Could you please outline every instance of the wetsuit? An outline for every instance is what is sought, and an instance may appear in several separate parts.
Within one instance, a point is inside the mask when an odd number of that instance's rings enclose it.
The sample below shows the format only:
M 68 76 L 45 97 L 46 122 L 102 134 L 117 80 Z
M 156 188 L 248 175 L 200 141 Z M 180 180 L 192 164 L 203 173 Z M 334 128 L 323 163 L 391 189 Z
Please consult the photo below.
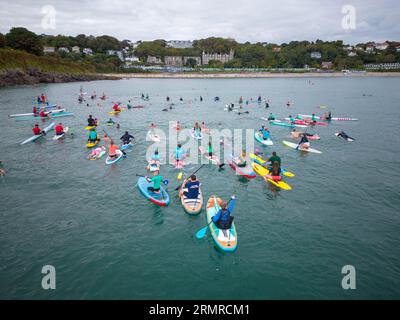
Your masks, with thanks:
M 184 191 L 183 194 L 186 198 L 191 199 L 197 199 L 199 195 L 199 192 L 200 182 L 196 180 L 197 181 L 194 181 L 190 180 L 186 182 L 184 186 L 184 189 L 187 189 L 187 191 Z
M 131 138 L 133 141 L 134 137 L 131 135 L 126 133 L 119 139 L 122 140 L 123 144 L 127 144 L 131 142 Z
M 88 126 L 96 126 L 95 120 L 92 118 L 88 118 L 87 122 L 88 120 Z

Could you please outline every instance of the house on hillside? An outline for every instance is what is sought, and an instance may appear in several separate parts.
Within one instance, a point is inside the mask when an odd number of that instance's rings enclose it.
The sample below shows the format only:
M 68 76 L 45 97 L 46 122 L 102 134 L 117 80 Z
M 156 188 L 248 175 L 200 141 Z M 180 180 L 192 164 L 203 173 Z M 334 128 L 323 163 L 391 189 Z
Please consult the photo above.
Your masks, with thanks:
M 321 59 L 322 55 L 321 56 L 321 52 L 313 51 L 315 52 L 311 52 L 310 55 L 310 57 L 313 59 Z
M 324 69 L 331 69 L 333 67 L 333 63 L 329 61 L 325 62 L 323 62 L 321 63 L 321 67 Z
M 71 51 L 67 48 L 65 47 L 61 47 L 57 49 L 59 50 L 57 51 L 65 53 L 69 53 Z
M 388 48 L 389 44 L 388 42 L 383 42 L 385 43 L 379 43 L 375 44 L 375 48 L 378 50 L 383 51 L 381 50 L 386 50 Z
M 357 52 L 353 51 L 349 51 L 351 52 L 347 52 L 349 53 L 347 54 L 349 57 L 353 57 L 357 56 Z
M 170 48 L 180 48 L 178 49 L 192 48 L 193 46 L 193 41 L 187 40 L 169 40 L 171 41 L 167 41 L 166 46 Z
M 369 44 L 366 46 L 366 50 L 365 51 L 370 54 L 374 53 L 375 52 L 375 48 L 374 44 Z
M 400 45 L 397 45 L 396 48 L 396 52 L 399 53 L 400 53 Z
M 281 47 L 275 47 L 271 50 L 274 52 L 281 52 Z
M 55 51 L 55 47 L 49 47 L 45 46 L 44 48 L 43 46 L 43 53 L 54 53 Z
M 93 53 L 92 49 L 90 48 L 84 48 L 83 51 L 84 54 L 87 55 L 92 55 Z
M 79 46 L 75 46 L 73 47 L 72 48 L 72 52 L 76 53 L 80 53 L 80 47 Z
M 134 56 L 126 56 L 124 59 L 125 62 L 138 62 L 140 61 L 138 57 Z

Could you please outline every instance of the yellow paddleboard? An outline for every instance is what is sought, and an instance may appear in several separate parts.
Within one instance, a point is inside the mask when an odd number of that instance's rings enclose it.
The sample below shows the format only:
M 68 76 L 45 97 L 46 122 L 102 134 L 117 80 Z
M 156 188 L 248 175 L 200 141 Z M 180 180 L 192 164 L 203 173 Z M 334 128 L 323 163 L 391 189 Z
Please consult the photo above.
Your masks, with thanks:
M 98 144 L 100 139 L 96 140 L 94 143 L 88 142 L 86 145 L 87 148 L 91 148 L 97 145 Z
M 262 164 L 263 164 L 267 161 L 263 159 L 254 154 L 251 153 L 249 156 L 250 156 L 250 158 L 255 160 Z M 295 174 L 291 172 L 284 170 L 281 168 L 282 172 L 283 170 L 283 175 L 285 175 L 287 177 L 295 177 Z
M 272 184 L 284 190 L 290 190 L 292 189 L 290 185 L 281 180 L 282 181 L 275 181 L 271 179 L 267 179 L 263 176 L 270 173 L 269 172 L 266 168 L 265 168 L 258 164 L 254 162 L 252 162 L 251 165 L 254 171 L 264 178 L 266 180 Z

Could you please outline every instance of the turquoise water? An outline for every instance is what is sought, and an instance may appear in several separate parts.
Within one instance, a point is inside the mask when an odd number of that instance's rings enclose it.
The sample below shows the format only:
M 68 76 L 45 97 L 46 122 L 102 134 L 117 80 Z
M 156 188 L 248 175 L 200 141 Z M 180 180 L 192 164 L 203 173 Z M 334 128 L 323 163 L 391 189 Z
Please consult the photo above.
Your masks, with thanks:
M 400 78 L 313 78 L 314 86 L 305 79 L 139 79 L 0 88 L 0 157 L 8 173 L 0 181 L 0 299 L 323 299 L 400 298 L 400 213 L 399 120 Z M 323 154 L 302 154 L 282 145 L 281 140 L 290 140 L 288 128 L 271 127 L 271 137 L 275 144 L 271 149 L 281 154 L 285 167 L 296 174 L 295 178 L 285 178 L 294 190 L 278 192 L 259 177 L 250 181 L 239 179 L 228 165 L 220 171 L 213 165 L 206 166 L 198 173 L 206 200 L 213 193 L 225 198 L 236 194 L 237 203 L 234 213 L 238 236 L 238 249 L 232 255 L 217 251 L 209 234 L 204 240 L 196 240 L 195 233 L 205 225 L 205 211 L 193 218 L 185 214 L 175 191 L 177 172 L 171 165 L 164 165 L 162 173 L 170 182 L 171 206 L 164 208 L 156 207 L 145 199 L 135 186 L 138 174 L 145 173 L 146 131 L 151 120 L 166 129 L 169 121 L 180 120 L 183 125 L 191 126 L 195 120 L 205 121 L 209 128 L 257 128 L 262 122 L 259 116 L 268 116 L 269 110 L 281 117 L 297 113 L 323 112 L 318 105 L 328 105 L 334 116 L 358 117 L 359 122 L 339 122 L 313 129 L 322 139 L 311 144 Z M 89 113 L 105 122 L 114 100 L 126 102 L 130 97 L 134 104 L 145 104 L 146 108 L 123 111 L 117 118 L 122 128 L 106 127 L 111 136 L 119 138 L 125 128 L 133 132 L 138 142 L 127 157 L 114 166 L 106 166 L 103 161 L 87 161 L 85 124 Z M 52 103 L 62 104 L 75 113 L 74 117 L 61 118 L 62 123 L 72 128 L 74 136 L 58 141 L 48 138 L 22 146 L 18 144 L 31 135 L 31 122 L 10 120 L 8 114 L 29 112 L 36 96 L 44 91 Z M 224 104 L 238 100 L 240 96 L 256 99 L 259 94 L 270 99 L 270 110 L 254 104 L 248 106 L 249 114 L 241 115 L 224 111 Z M 78 105 L 77 98 L 81 84 L 86 92 L 106 92 L 109 97 L 101 107 Z M 343 290 L 341 268 L 349 263 L 357 269 L 357 290 Z M 49 264 L 56 268 L 57 290 L 43 290 L 41 268 Z M 357 140 L 353 143 L 348 143 L 332 134 L 342 129 Z M 176 103 L 175 109 L 163 113 L 166 94 Z M 142 92 L 150 94 L 150 101 L 144 102 L 138 97 Z M 197 165 L 190 165 L 183 170 L 188 174 L 196 169 Z M 294 101 L 294 105 L 287 110 L 287 100 Z M 184 98 L 185 104 L 178 104 L 179 97 Z M 203 103 L 194 100 L 203 95 Z M 212 101 L 217 94 L 221 102 Z M 265 152 L 270 149 L 256 145 Z

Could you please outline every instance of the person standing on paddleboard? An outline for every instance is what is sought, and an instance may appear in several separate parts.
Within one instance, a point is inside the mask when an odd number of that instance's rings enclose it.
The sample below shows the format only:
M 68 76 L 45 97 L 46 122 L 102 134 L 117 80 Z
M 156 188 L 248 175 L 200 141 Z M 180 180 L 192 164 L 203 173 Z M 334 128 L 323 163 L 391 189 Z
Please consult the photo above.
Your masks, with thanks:
M 227 202 L 223 200 L 222 200 L 220 204 L 221 208 L 212 218 L 212 220 L 217 227 L 218 228 L 222 230 L 225 230 L 230 229 L 234 218 L 235 217 L 231 216 L 231 215 L 233 211 L 235 203 L 235 197 L 233 194 L 231 197 L 231 201 L 229 205 L 229 207 L 227 207 Z
M 152 182 L 153 184 L 153 186 L 151 187 L 147 187 L 148 191 L 156 193 L 160 193 L 161 182 L 163 181 L 163 177 L 159 174 L 159 170 L 157 170 L 153 172 L 153 177 L 151 178 L 145 177 L 146 179 L 149 183 Z

